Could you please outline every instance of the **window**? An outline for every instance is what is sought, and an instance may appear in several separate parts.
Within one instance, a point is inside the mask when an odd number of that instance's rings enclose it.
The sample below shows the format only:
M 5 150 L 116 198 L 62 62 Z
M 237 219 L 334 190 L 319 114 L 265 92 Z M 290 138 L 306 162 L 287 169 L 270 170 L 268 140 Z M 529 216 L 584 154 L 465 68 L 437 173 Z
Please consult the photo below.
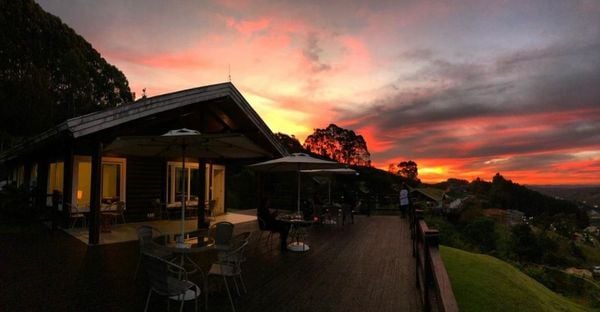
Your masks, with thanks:
M 167 171 L 167 203 L 173 206 L 181 205 L 181 198 L 185 189 L 186 195 L 186 201 L 190 204 L 197 204 L 199 192 L 199 163 L 186 163 L 186 170 L 185 179 L 183 176 L 183 167 L 181 162 L 168 162 Z
M 101 199 L 104 203 L 120 201 L 125 201 L 125 175 L 126 159 L 122 158 L 102 157 L 102 186 Z M 91 157 L 87 156 L 75 156 L 74 160 L 73 187 L 73 201 L 77 206 L 80 211 L 89 211 L 91 187 Z
M 64 166 L 64 162 L 55 162 L 49 164 L 47 190 L 47 194 L 52 194 L 56 190 L 62 193 L 63 191 L 63 184 Z M 47 196 L 47 205 L 52 205 L 52 198 Z

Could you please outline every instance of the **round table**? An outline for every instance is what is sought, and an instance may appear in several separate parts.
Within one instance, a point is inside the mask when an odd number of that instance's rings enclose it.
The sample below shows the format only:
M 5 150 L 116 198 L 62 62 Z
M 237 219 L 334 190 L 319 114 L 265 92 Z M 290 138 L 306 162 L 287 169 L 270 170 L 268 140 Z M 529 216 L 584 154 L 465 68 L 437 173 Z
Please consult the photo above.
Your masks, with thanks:
M 281 215 L 276 217 L 276 220 L 290 224 L 290 229 L 292 241 L 289 245 L 288 243 L 287 249 L 291 251 L 300 252 L 308 251 L 310 249 L 309 245 L 305 243 L 302 239 L 304 228 L 305 228 L 315 223 L 311 220 L 306 220 L 298 218 L 294 215 Z

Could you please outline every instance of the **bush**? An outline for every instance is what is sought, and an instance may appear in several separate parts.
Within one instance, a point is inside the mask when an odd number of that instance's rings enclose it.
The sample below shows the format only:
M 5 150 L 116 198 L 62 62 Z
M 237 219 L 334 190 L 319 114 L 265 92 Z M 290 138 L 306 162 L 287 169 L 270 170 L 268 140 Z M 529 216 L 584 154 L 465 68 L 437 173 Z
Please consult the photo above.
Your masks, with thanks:
M 485 252 L 489 252 L 496 249 L 496 245 L 497 235 L 495 229 L 495 222 L 493 219 L 485 217 L 480 217 L 467 224 L 464 229 L 464 232 L 469 240 L 473 244 L 481 251 Z

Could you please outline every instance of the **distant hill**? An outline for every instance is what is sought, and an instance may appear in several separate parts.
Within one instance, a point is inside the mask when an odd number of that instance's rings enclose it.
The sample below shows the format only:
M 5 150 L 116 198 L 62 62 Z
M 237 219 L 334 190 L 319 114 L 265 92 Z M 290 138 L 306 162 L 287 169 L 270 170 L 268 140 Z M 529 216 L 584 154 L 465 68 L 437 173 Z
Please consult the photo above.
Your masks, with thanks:
M 530 311 L 534 312 L 543 311 L 590 311 L 585 307 L 578 305 L 555 293 L 509 264 L 491 256 L 472 253 L 449 247 L 441 246 L 440 250 L 451 281 L 452 285 L 460 310 L 464 312 L 473 311 Z
M 21 138 L 41 132 L 69 118 L 125 103 L 130 102 L 132 98 L 127 79 L 119 69 L 107 63 L 91 45 L 57 17 L 46 12 L 37 4 L 31 0 L 0 0 L 0 151 L 7 148 Z
M 528 186 L 527 187 L 546 195 L 571 201 L 578 203 L 584 204 L 593 208 L 599 209 L 600 205 L 600 186 L 593 187 L 587 186 Z

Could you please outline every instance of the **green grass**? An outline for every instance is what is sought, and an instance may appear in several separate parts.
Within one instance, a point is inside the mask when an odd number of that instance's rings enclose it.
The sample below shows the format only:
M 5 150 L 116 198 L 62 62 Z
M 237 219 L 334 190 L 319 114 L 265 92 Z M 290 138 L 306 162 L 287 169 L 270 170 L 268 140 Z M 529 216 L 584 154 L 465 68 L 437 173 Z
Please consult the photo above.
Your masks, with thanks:
M 472 253 L 449 247 L 441 246 L 440 250 L 451 281 L 452 286 L 461 312 L 471 311 L 590 311 L 588 308 L 578 305 L 555 293 L 509 264 L 491 256 Z

